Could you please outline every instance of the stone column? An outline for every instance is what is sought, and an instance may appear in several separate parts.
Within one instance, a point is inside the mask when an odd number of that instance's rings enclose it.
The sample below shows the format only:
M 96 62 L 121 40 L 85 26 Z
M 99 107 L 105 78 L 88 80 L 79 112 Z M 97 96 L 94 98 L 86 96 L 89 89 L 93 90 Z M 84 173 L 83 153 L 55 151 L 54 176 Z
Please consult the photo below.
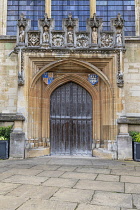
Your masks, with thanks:
M 136 28 L 136 36 L 140 36 L 140 1 L 139 0 L 135 0 L 135 14 Z
M 6 35 L 7 20 L 7 0 L 0 0 L 0 35 Z
M 122 124 L 124 123 L 120 124 L 120 131 L 118 137 L 117 135 L 118 151 L 118 159 L 127 160 L 132 160 L 132 139 L 129 135 L 128 130 L 128 124 Z
M 96 13 L 96 0 L 90 0 L 90 17 L 92 18 L 94 13 Z
M 45 0 L 45 13 L 49 14 L 48 15 L 48 18 L 51 18 L 51 0 Z

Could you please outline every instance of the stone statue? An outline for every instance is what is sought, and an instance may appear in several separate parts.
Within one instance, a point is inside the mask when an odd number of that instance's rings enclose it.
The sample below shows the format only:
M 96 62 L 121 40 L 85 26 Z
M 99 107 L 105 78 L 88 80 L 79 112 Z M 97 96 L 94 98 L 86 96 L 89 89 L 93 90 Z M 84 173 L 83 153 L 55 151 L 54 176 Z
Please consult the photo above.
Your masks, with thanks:
M 49 28 L 46 26 L 44 26 L 43 31 L 43 42 L 47 42 L 48 44 L 49 40 Z
M 122 45 L 122 37 L 121 30 L 118 30 L 117 34 L 116 35 L 116 39 L 117 45 Z
M 72 44 L 73 44 L 74 40 L 73 33 L 73 28 L 71 27 L 68 28 L 67 37 L 67 43 Z
M 25 41 L 25 30 L 23 26 L 22 25 L 19 29 L 19 42 L 24 43 Z
M 94 26 L 92 29 L 92 42 L 93 44 L 97 44 L 97 38 L 98 38 L 97 34 L 97 30 Z

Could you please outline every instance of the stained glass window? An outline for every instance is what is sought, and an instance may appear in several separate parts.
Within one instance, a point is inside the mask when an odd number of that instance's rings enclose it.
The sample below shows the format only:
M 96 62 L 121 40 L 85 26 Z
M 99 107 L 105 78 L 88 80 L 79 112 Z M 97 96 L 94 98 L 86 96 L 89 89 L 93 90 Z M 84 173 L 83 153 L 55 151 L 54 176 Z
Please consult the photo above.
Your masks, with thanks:
M 135 34 L 135 1 L 133 0 L 114 0 L 116 1 L 110 0 L 96 0 L 96 4 L 97 16 L 103 18 L 104 24 L 104 30 L 108 30 L 110 27 L 110 20 L 111 18 L 115 18 L 119 12 L 122 16 L 122 17 L 125 21 L 125 35 L 128 36 L 134 36 Z
M 125 20 L 125 35 L 127 36 L 131 36 L 135 35 L 135 1 L 133 0 L 125 1 L 127 0 L 114 0 L 116 1 L 108 0 L 96 0 L 97 16 L 103 18 L 104 24 L 104 30 L 109 30 L 110 26 L 110 18 L 115 18 L 119 12 Z M 16 29 L 17 19 L 19 19 L 19 14 L 24 13 L 26 17 L 31 19 L 32 21 L 32 29 L 37 30 L 38 20 L 39 18 L 43 18 L 44 17 L 45 9 L 45 0 L 8 0 L 8 4 L 7 25 L 7 34 L 10 35 L 16 35 Z M 62 18 L 66 18 L 67 16 L 70 12 L 72 13 L 74 18 L 79 18 L 79 22 L 80 30 L 86 30 L 86 19 L 89 18 L 90 14 L 90 0 L 51 0 L 52 16 L 55 20 L 56 29 L 58 30 L 62 29 Z
M 79 18 L 79 29 L 82 30 L 86 30 L 86 19 L 89 18 L 90 14 L 90 0 L 56 0 L 52 0 L 52 8 L 51 13 L 52 11 L 52 16 L 55 20 L 55 24 L 56 28 L 54 29 L 58 30 L 62 29 L 62 18 L 67 18 L 69 13 L 73 13 L 72 14 L 74 18 Z
M 29 18 L 32 20 L 31 24 L 32 28 L 30 29 L 37 30 L 38 28 L 38 20 L 39 18 L 43 18 L 45 13 L 45 0 L 8 0 L 8 4 L 7 19 L 7 34 L 10 35 L 16 35 L 17 25 L 17 20 L 18 20 L 21 13 L 25 13 L 23 14 L 27 17 L 25 18 Z

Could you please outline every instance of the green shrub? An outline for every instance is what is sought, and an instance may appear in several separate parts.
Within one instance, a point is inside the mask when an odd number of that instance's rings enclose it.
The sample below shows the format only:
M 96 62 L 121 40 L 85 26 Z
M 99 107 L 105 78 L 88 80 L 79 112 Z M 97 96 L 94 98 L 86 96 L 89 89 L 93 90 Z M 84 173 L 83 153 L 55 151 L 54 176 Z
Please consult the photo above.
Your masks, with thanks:
M 12 126 L 7 126 L 9 127 L 0 127 L 0 140 L 10 140 L 10 135 L 12 128 Z
M 129 132 L 129 133 L 132 138 L 132 141 L 139 142 L 140 142 L 140 132 L 132 131 Z

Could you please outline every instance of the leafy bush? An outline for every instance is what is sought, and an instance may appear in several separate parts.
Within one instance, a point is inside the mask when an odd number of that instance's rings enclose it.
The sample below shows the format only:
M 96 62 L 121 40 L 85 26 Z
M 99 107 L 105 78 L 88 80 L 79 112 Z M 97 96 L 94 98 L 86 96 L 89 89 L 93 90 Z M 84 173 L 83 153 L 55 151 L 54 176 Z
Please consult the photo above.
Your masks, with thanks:
M 12 126 L 7 126 L 9 127 L 0 127 L 0 140 L 10 140 L 10 135 L 12 128 Z
M 129 132 L 129 133 L 132 138 L 132 141 L 139 142 L 140 142 L 140 132 L 132 131 Z

